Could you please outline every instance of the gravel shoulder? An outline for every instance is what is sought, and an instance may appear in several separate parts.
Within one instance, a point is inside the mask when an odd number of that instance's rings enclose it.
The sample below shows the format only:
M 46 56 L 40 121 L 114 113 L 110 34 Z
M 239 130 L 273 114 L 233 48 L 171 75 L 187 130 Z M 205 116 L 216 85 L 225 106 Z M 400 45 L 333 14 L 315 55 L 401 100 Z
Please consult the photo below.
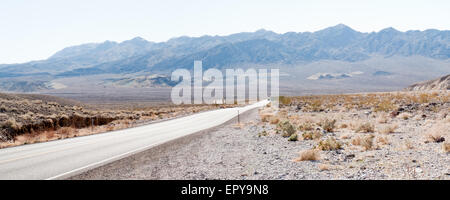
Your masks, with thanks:
M 86 179 L 184 179 L 192 180 L 197 179 L 236 179 L 240 180 L 257 179 L 292 179 L 296 180 L 303 179 L 435 179 L 450 179 L 450 157 L 449 153 L 442 152 L 440 143 L 424 143 L 421 133 L 430 127 L 420 121 L 403 121 L 399 119 L 395 119 L 399 126 L 396 132 L 386 136 L 389 142 L 381 147 L 370 150 L 362 150 L 348 143 L 351 137 L 345 135 L 355 134 L 346 129 L 338 130 L 333 133 L 328 133 L 323 137 L 347 138 L 341 140 L 346 143 L 345 148 L 334 151 L 320 151 L 320 159 L 316 161 L 308 161 L 294 162 L 301 151 L 311 149 L 317 145 L 317 141 L 309 140 L 289 141 L 275 132 L 276 126 L 261 122 L 258 110 L 253 110 L 240 117 L 241 125 L 237 125 L 235 119 L 219 127 L 185 137 L 100 167 L 69 178 L 73 180 Z M 364 111 L 356 113 L 347 113 L 351 119 L 356 115 L 365 116 Z M 260 136 L 262 131 L 267 131 L 268 135 Z

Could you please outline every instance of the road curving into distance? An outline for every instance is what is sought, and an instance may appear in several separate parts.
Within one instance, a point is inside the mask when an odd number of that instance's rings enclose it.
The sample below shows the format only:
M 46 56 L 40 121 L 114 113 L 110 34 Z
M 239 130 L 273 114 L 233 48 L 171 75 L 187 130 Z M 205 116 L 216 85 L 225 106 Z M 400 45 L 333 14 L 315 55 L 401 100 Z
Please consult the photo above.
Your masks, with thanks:
M 269 103 L 268 99 L 243 107 L 222 109 L 204 112 L 184 117 L 153 124 L 122 130 L 87 136 L 54 141 L 20 146 L 3 149 L 0 149 L 0 179 L 62 179 L 111 162 L 130 155 L 143 151 L 163 143 L 220 125 L 232 119 L 238 115 L 255 108 L 261 107 Z

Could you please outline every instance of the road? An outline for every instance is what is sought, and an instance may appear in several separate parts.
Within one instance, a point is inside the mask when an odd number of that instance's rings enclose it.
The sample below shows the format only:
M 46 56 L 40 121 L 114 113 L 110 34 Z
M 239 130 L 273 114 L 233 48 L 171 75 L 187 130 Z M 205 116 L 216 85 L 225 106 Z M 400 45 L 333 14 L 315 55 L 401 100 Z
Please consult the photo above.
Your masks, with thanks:
M 0 179 L 62 179 L 111 162 L 130 155 L 146 150 L 163 143 L 185 136 L 220 125 L 236 117 L 238 113 L 243 113 L 252 109 L 266 105 L 269 101 L 265 100 L 245 107 L 223 109 L 204 112 L 184 117 L 153 124 L 127 129 L 100 134 L 35 144 L 26 145 L 4 149 L 0 149 Z

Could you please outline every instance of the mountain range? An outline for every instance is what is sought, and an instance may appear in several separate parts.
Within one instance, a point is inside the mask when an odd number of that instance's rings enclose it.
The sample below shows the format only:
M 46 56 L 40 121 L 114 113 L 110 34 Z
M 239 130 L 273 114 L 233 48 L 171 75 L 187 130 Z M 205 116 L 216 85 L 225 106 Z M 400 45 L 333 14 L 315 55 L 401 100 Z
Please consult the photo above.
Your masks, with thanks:
M 290 72 L 295 69 L 301 68 L 305 71 L 295 71 L 304 80 L 315 74 L 329 74 L 314 80 L 331 79 L 337 74 L 340 79 L 354 78 L 357 76 L 346 76 L 354 71 L 361 71 L 374 77 L 385 77 L 405 71 L 405 64 L 397 64 L 397 59 L 410 58 L 417 64 L 421 64 L 424 70 L 431 69 L 426 77 L 418 73 L 416 79 L 408 81 L 405 85 L 418 81 L 426 80 L 449 71 L 450 49 L 450 31 L 433 29 L 422 31 L 410 31 L 402 32 L 392 28 L 387 28 L 377 32 L 365 33 L 357 31 L 343 24 L 339 24 L 316 32 L 291 32 L 280 34 L 262 29 L 255 32 L 246 32 L 224 36 L 180 37 L 171 39 L 165 42 L 151 42 L 139 37 L 119 43 L 111 41 L 85 44 L 65 48 L 45 60 L 16 64 L 0 65 L 0 79 L 12 81 L 26 77 L 31 77 L 50 81 L 65 78 L 98 75 L 132 75 L 141 76 L 151 74 L 159 74 L 168 75 L 174 70 L 180 68 L 192 69 L 194 60 L 202 60 L 204 69 L 215 67 L 221 69 L 228 68 L 258 66 L 275 66 Z M 329 70 L 322 67 L 316 67 L 317 71 L 303 67 L 326 62 L 336 63 Z M 359 64 L 366 66 L 354 67 L 359 69 L 347 69 L 351 66 Z M 417 68 L 406 69 L 417 72 Z M 0 89 L 3 84 L 0 80 Z

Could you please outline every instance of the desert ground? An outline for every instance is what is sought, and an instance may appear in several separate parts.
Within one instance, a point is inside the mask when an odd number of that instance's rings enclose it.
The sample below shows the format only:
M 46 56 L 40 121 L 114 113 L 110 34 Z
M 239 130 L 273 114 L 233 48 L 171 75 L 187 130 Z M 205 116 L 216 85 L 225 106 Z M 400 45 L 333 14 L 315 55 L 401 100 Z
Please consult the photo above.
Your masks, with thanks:
M 450 180 L 450 91 L 436 91 L 434 92 L 401 92 L 337 95 L 328 95 L 293 97 L 280 97 L 281 106 L 279 110 L 269 106 L 258 110 L 254 110 L 241 117 L 241 123 L 237 124 L 236 120 L 215 129 L 180 139 L 75 176 L 70 179 L 441 179 Z

